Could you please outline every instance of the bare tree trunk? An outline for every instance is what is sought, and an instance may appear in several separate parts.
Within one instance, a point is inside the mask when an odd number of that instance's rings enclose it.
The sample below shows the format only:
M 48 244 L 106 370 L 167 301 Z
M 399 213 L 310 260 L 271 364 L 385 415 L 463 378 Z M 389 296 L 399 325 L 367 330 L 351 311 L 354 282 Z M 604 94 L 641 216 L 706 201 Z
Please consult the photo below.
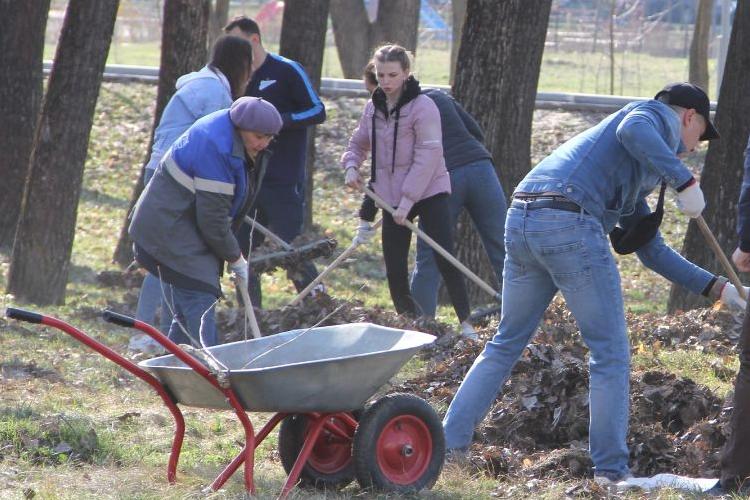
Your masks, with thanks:
M 370 23 L 362 0 L 330 0 L 330 11 L 335 41 L 345 78 L 359 79 L 375 47 L 384 43 L 397 43 L 416 54 L 419 17 L 420 0 L 380 0 L 377 17 L 374 23 Z
M 209 22 L 209 27 L 207 45 L 209 52 L 215 41 L 223 32 L 223 27 L 227 24 L 230 4 L 230 0 L 213 0 L 213 4 L 211 10 Z
M 454 83 L 456 68 L 456 63 L 461 42 L 462 30 L 466 15 L 467 0 L 452 0 L 452 37 L 451 46 L 450 79 L 450 85 Z
M 319 93 L 329 9 L 329 0 L 286 0 L 283 14 L 280 47 L 280 54 L 298 62 L 304 67 L 316 91 Z M 315 141 L 316 127 L 312 126 L 308 131 L 306 169 L 304 230 L 312 228 L 313 219 L 312 200 L 315 153 Z
M 703 216 L 727 255 L 731 254 L 737 246 L 736 223 L 736 211 L 743 174 L 743 154 L 750 131 L 750 81 L 746 78 L 750 70 L 750 53 L 747 49 L 750 44 L 750 2 L 738 2 L 733 26 L 715 119 L 715 123 L 722 135 L 719 140 L 711 141 L 700 181 L 707 203 Z M 695 223 L 691 221 L 683 244 L 682 253 L 687 259 L 710 271 L 721 275 L 725 273 Z M 706 305 L 707 300 L 673 284 L 668 305 L 668 311 L 685 310 Z
M 477 120 L 484 129 L 488 148 L 493 155 L 494 164 L 507 197 L 530 169 L 531 128 L 539 75 L 551 5 L 551 0 L 531 2 L 520 0 L 469 0 L 453 90 L 454 95 Z M 458 258 L 488 282 L 492 280 L 494 273 L 486 262 L 482 246 L 471 223 L 462 222 L 457 232 L 456 245 Z M 472 284 L 470 288 L 471 298 L 486 301 L 486 295 Z
M 361 0 L 330 0 L 330 13 L 335 41 L 344 77 L 355 79 L 360 78 L 372 50 L 371 42 L 371 27 L 364 4 Z
M 374 30 L 371 42 L 371 48 L 384 43 L 397 43 L 416 55 L 417 48 L 420 5 L 420 0 L 380 0 L 377 19 L 373 25 Z
M 609 51 L 610 73 L 610 95 L 614 95 L 615 62 L 615 46 L 614 29 L 617 0 L 611 0 L 611 6 L 609 24 Z
M 689 81 L 699 86 L 709 93 L 708 50 L 714 0 L 699 0 L 696 16 L 692 41 L 690 46 L 689 69 Z
M 200 69 L 207 61 L 206 39 L 208 30 L 208 22 L 210 7 L 210 0 L 165 0 L 164 4 L 160 67 L 155 116 L 144 165 L 148 160 L 153 142 L 154 129 L 158 126 L 163 110 L 175 91 L 175 82 L 182 75 Z M 125 267 L 133 260 L 132 245 L 127 233 L 128 217 L 143 190 L 143 168 L 137 180 L 113 256 L 113 262 Z
M 74 237 L 78 203 L 93 115 L 112 36 L 119 0 L 103 0 L 95 2 L 84 0 L 70 0 L 68 5 L 31 155 L 30 170 L 12 254 L 8 280 L 8 292 L 14 294 L 18 300 L 46 304 L 60 304 L 64 302 L 70 259 Z
M 43 75 L 42 60 L 45 30 L 50 1 L 20 2 L 16 0 L 0 0 L 0 105 L 0 131 L 0 179 L 0 247 L 11 247 L 21 209 L 22 196 L 27 175 L 35 128 L 43 93 Z

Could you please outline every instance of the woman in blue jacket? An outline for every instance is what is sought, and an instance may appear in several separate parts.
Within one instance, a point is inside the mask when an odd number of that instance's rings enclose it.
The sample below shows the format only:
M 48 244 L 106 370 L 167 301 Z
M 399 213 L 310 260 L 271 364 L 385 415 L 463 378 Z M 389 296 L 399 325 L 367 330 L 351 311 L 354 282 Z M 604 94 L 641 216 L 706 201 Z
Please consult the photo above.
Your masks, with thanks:
M 210 62 L 199 71 L 184 75 L 176 81 L 176 91 L 165 108 L 155 132 L 151 155 L 144 172 L 144 181 L 147 185 L 165 153 L 180 136 L 199 119 L 215 111 L 228 108 L 236 98 L 242 96 L 252 73 L 252 48 L 249 42 L 239 37 L 226 35 L 218 38 L 214 45 Z M 142 286 L 137 307 L 136 318 L 150 324 L 154 324 L 157 310 L 161 304 L 160 331 L 167 333 L 172 319 L 165 306 L 164 300 L 169 290 L 153 275 L 147 273 Z M 132 349 L 141 350 L 159 346 L 146 335 L 139 335 L 132 338 L 130 345 Z
M 282 127 L 282 118 L 273 105 L 259 98 L 243 97 L 233 103 L 230 109 L 217 111 L 196 121 L 166 152 L 151 181 L 140 197 L 134 209 L 129 231 L 134 247 L 136 260 L 152 274 L 170 285 L 168 300 L 173 317 L 168 337 L 177 343 L 190 343 L 196 346 L 211 346 L 217 343 L 214 315 L 214 306 L 221 293 L 220 279 L 225 262 L 240 281 L 247 283 L 247 263 L 241 254 L 239 244 L 233 233 L 252 204 L 263 176 L 268 157 L 265 148 Z

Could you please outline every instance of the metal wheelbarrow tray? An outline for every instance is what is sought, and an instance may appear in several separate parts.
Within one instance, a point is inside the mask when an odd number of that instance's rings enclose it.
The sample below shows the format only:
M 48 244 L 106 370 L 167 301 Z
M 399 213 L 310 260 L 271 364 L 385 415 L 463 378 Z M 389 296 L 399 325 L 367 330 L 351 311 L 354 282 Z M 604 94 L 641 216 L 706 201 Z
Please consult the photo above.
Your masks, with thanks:
M 104 311 L 103 318 L 110 323 L 141 330 L 158 342 L 171 354 L 136 364 L 62 320 L 22 309 L 7 308 L 6 317 L 49 326 L 61 330 L 149 384 L 158 394 L 174 419 L 175 431 L 167 468 L 167 480 L 176 483 L 177 467 L 185 432 L 184 418 L 178 404 L 233 410 L 244 430 L 245 446 L 204 491 L 218 491 L 243 464 L 245 490 L 254 496 L 254 456 L 256 448 L 279 423 L 278 448 L 282 464 L 288 476 L 279 497 L 284 499 L 296 485 L 327 490 L 341 488 L 355 479 L 364 488 L 387 492 L 415 492 L 432 486 L 439 476 L 444 460 L 445 445 L 441 422 L 434 410 L 427 402 L 411 394 L 389 394 L 364 407 L 365 402 L 421 347 L 432 342 L 434 337 L 426 334 L 363 323 L 290 331 L 272 336 L 212 347 L 200 352 L 186 351 L 150 325 L 111 311 Z M 256 434 L 246 410 L 276 412 Z
M 270 336 L 211 347 L 206 349 L 222 364 L 228 368 L 227 378 L 245 410 L 261 412 L 280 412 L 291 413 L 352 411 L 362 408 L 369 398 L 383 385 L 422 347 L 433 342 L 434 337 L 420 332 L 395 329 L 367 323 L 350 324 L 295 330 Z M 225 397 L 201 376 L 172 354 L 139 362 L 140 366 L 155 375 L 181 404 L 198 407 L 232 409 Z

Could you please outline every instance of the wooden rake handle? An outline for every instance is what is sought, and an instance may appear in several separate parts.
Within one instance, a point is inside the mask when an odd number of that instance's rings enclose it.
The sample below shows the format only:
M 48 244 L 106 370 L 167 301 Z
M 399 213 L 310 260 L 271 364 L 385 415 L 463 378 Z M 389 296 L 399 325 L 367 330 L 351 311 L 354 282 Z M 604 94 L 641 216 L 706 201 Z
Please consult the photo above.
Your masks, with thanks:
M 293 307 L 300 303 L 302 299 L 308 295 L 327 275 L 337 267 L 355 251 L 361 244 L 354 241 L 310 283 L 285 307 Z M 373 231 L 382 224 L 382 219 L 378 219 L 371 227 Z
M 698 226 L 705 238 L 724 268 L 730 281 L 735 287 L 743 300 L 747 300 L 747 295 L 740 279 L 729 260 L 702 216 L 698 216 L 695 220 Z
M 416 235 L 424 241 L 435 251 L 464 274 L 483 290 L 492 296 L 496 300 L 500 300 L 501 295 L 489 285 L 459 261 L 413 223 L 407 219 L 403 224 L 408 228 Z M 392 215 L 396 211 L 370 189 L 366 185 L 362 185 L 362 191 L 375 202 L 378 206 Z

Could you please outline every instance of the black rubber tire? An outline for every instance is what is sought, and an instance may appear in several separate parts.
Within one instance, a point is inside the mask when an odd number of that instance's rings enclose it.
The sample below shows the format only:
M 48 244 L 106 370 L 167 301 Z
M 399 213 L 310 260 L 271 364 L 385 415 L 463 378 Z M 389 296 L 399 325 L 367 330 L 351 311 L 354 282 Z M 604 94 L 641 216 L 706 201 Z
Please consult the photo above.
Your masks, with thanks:
M 288 475 L 291 471 L 304 443 L 308 426 L 308 418 L 302 414 L 294 414 L 286 417 L 281 423 L 278 438 L 278 450 L 283 467 Z M 348 454 L 349 459 L 347 463 L 333 472 L 323 471 L 314 466 L 315 457 L 311 456 L 313 463 L 309 459 L 302 470 L 300 476 L 300 486 L 306 488 L 314 488 L 322 490 L 338 490 L 351 483 L 355 476 L 350 443 Z M 327 434 L 324 428 L 317 442 L 326 438 Z M 362 410 L 349 413 L 357 420 Z M 340 448 L 337 452 L 339 463 L 342 458 L 341 453 L 345 452 Z M 313 449 L 313 455 L 317 452 Z M 334 463 L 338 462 L 334 458 Z
M 439 476 L 445 459 L 445 440 L 441 421 L 432 407 L 424 400 L 411 394 L 395 393 L 381 398 L 365 409 L 354 436 L 353 449 L 355 475 L 361 488 L 384 492 L 415 493 L 425 488 L 432 488 Z

